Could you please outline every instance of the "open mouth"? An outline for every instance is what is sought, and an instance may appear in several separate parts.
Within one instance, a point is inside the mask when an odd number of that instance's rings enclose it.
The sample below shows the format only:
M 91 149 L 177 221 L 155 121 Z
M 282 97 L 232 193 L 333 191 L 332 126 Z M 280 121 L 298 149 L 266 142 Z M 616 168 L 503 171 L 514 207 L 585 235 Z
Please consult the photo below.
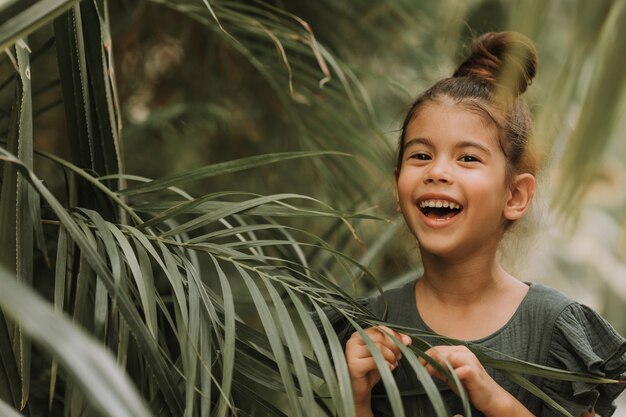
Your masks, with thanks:
M 429 218 L 443 220 L 449 219 L 460 213 L 463 209 L 462 205 L 449 201 L 436 199 L 438 200 L 424 200 L 419 203 L 419 208 L 424 215 Z

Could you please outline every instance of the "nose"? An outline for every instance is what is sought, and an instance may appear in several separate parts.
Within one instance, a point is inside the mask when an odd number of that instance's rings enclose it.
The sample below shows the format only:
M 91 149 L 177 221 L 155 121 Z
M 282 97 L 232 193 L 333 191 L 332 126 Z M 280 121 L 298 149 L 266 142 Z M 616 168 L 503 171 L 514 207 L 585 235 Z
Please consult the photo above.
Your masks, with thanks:
M 445 183 L 449 184 L 453 182 L 453 179 L 451 171 L 450 162 L 443 158 L 432 160 L 428 170 L 427 170 L 425 174 L 424 179 L 424 183 Z

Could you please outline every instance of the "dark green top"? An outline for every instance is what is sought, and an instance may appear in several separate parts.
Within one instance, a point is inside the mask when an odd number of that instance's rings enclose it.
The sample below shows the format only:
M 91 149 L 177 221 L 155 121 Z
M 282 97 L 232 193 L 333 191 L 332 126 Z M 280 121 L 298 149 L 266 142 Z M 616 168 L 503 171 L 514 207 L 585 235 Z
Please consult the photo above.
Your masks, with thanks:
M 595 311 L 568 298 L 555 290 L 539 284 L 530 284 L 529 291 L 508 323 L 492 334 L 471 343 L 526 361 L 561 369 L 583 372 L 611 378 L 626 377 L 626 341 Z M 626 384 L 598 384 L 562 381 L 529 377 L 529 379 L 575 417 L 592 408 L 603 417 L 611 416 L 615 410 L 614 399 L 626 388 Z M 421 318 L 416 306 L 413 281 L 401 288 L 386 291 L 383 295 L 366 300 L 366 305 L 376 317 L 389 323 L 432 332 Z M 559 413 L 497 371 L 486 369 L 493 378 L 537 416 L 561 416 Z M 431 416 L 435 415 L 425 394 L 413 395 L 403 396 L 407 416 Z M 419 390 L 419 384 L 409 365 L 401 362 L 394 372 L 399 389 L 403 392 Z M 373 410 L 377 416 L 392 416 L 381 382 L 374 390 Z M 453 414 L 464 414 L 460 399 L 443 384 L 438 383 L 445 403 Z M 431 343 L 440 344 L 437 339 L 425 339 Z M 482 413 L 472 410 L 473 416 L 482 416 Z

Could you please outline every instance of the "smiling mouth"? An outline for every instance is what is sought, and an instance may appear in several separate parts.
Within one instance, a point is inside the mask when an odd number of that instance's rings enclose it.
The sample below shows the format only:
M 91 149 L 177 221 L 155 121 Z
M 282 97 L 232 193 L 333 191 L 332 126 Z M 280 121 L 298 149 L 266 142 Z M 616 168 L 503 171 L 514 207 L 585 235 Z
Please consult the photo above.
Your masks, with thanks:
M 463 209 L 462 205 L 449 201 L 448 200 L 436 200 L 424 200 L 419 203 L 419 209 L 426 217 L 435 219 L 444 220 L 450 219 L 460 213 Z

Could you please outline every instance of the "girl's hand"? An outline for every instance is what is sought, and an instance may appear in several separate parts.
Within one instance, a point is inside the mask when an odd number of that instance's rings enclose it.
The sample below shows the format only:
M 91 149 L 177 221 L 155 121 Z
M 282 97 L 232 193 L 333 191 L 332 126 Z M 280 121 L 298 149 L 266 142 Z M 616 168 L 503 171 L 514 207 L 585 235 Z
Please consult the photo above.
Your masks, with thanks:
M 532 415 L 528 410 L 494 380 L 486 371 L 475 355 L 466 346 L 436 346 L 424 352 L 439 363 L 443 368 L 447 368 L 444 358 L 453 369 L 466 391 L 473 406 L 488 416 L 528 416 Z M 447 383 L 454 392 L 458 394 L 458 390 L 453 381 L 449 380 L 432 366 L 426 362 L 423 358 L 419 358 L 420 362 L 424 365 L 429 374 Z
M 346 344 L 345 355 L 350 376 L 354 402 L 358 409 L 371 410 L 371 391 L 374 385 L 380 381 L 381 377 L 372 355 L 364 340 L 358 332 L 354 332 Z M 392 340 L 391 337 L 395 338 L 405 345 L 411 345 L 411 338 L 406 335 L 398 333 L 385 326 L 377 326 L 363 330 L 374 343 L 383 356 L 387 364 L 391 370 L 396 368 L 401 357 L 400 350 Z

